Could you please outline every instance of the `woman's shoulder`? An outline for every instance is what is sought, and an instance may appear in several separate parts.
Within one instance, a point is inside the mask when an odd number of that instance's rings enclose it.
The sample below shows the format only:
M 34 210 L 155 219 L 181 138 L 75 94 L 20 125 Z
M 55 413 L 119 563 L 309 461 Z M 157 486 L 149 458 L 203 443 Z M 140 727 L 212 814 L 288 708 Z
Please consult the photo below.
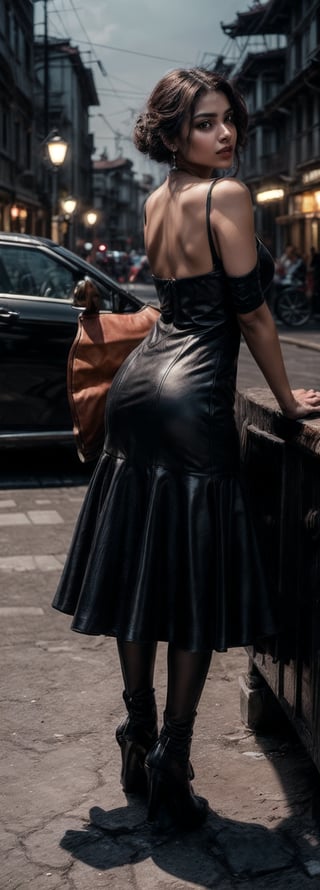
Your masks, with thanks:
M 251 195 L 249 190 L 245 183 L 236 179 L 226 179 L 216 181 L 212 194 L 210 217 L 213 225 L 218 225 L 223 224 L 227 221 L 232 222 L 239 228 L 253 225 L 253 208 Z
M 237 179 L 231 178 L 192 180 L 188 180 L 180 182 L 178 187 L 171 184 L 167 180 L 158 187 L 149 193 L 145 202 L 145 208 L 151 210 L 156 204 L 160 206 L 168 200 L 177 199 L 187 208 L 194 208 L 198 206 L 201 210 L 209 192 L 212 192 L 211 206 L 220 209 L 252 208 L 252 202 L 249 190 L 243 182 Z
M 208 196 L 211 192 L 211 208 L 238 213 L 240 211 L 245 212 L 252 211 L 252 201 L 249 189 L 243 182 L 234 178 L 220 178 L 222 179 L 204 180 L 192 184 L 192 188 L 188 189 L 185 194 L 185 200 L 190 203 L 197 204 L 202 207 Z
M 243 202 L 248 202 L 252 203 L 249 190 L 245 183 L 237 179 L 229 177 L 231 178 L 224 178 L 218 179 L 213 182 L 214 197 L 215 203 L 220 202 L 232 202 L 236 201 Z

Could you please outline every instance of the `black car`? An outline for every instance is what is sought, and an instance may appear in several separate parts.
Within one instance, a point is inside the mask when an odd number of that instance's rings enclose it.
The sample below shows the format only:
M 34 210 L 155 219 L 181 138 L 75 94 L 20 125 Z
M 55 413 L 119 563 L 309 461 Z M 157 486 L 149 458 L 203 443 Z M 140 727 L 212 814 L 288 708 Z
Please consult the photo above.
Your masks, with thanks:
M 119 284 L 73 253 L 49 240 L 26 235 L 0 233 L 0 447 L 18 445 L 73 442 L 72 425 L 66 386 L 66 372 L 68 352 L 77 330 L 77 321 L 81 307 L 74 305 L 74 288 L 87 275 L 98 282 L 103 294 L 103 309 L 113 312 L 133 311 L 141 304 Z

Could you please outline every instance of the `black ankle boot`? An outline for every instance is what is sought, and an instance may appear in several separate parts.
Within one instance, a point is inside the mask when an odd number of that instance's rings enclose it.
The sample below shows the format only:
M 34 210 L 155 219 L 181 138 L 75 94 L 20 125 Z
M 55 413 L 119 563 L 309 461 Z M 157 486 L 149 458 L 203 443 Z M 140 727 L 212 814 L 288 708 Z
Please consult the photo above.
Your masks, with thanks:
M 154 693 L 154 689 L 139 691 L 130 696 L 124 691 L 123 696 L 129 715 L 118 726 L 116 732 L 116 739 L 121 749 L 122 762 L 121 783 L 126 793 L 147 793 L 147 779 L 144 767 L 146 755 L 155 743 L 158 735 L 157 724 L 157 713 Z
M 190 721 L 184 723 L 171 720 L 164 713 L 164 724 L 158 740 L 146 758 L 145 767 L 148 780 L 149 793 L 148 806 L 148 818 L 152 823 L 157 816 L 162 817 L 163 809 L 167 810 L 177 826 L 186 830 L 196 829 L 204 822 L 209 810 L 208 803 L 205 798 L 195 795 L 191 783 L 194 774 L 189 759 L 195 714 Z

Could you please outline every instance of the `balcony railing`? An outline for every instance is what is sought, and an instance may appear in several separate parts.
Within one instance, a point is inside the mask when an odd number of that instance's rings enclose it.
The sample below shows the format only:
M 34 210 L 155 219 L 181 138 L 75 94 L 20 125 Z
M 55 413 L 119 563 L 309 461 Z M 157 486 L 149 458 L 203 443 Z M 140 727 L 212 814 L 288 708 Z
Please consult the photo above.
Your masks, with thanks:
M 263 155 L 261 155 L 260 162 L 263 172 L 271 173 L 272 175 L 282 173 L 286 173 L 288 170 L 290 158 L 289 151 L 289 146 L 284 146 L 282 150 L 279 152 Z
M 259 176 L 278 176 L 281 174 L 287 174 L 289 169 L 289 147 L 285 147 L 279 152 L 271 154 L 261 155 L 253 159 L 245 158 L 244 167 L 245 176 L 250 179 Z

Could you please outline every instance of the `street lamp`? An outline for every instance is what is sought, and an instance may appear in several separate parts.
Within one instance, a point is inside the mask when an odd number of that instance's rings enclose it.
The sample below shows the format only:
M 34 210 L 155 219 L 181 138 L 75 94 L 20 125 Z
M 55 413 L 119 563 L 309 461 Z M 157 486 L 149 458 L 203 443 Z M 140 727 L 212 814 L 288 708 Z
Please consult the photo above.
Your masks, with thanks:
M 73 237 L 72 232 L 73 218 L 77 205 L 76 199 L 71 196 L 69 196 L 63 201 L 62 205 L 64 212 L 65 216 L 66 230 L 66 245 L 69 249 L 73 249 Z
M 91 243 L 91 251 L 96 248 L 95 241 L 95 233 L 94 228 L 96 223 L 98 219 L 98 213 L 93 210 L 89 210 L 85 215 L 85 219 L 88 227 L 87 232 L 88 237 L 89 236 L 90 240 L 87 244 Z
M 94 211 L 88 211 L 86 215 L 87 222 L 90 227 L 94 227 L 95 224 L 97 220 L 97 213 Z
M 64 200 L 63 204 L 63 208 L 65 212 L 68 216 L 72 216 L 72 215 L 75 211 L 77 203 L 76 199 L 74 199 L 74 198 L 70 196 Z
M 53 167 L 60 167 L 64 162 L 66 155 L 68 147 L 68 143 L 64 140 L 58 135 L 57 131 L 54 131 L 52 135 L 47 139 L 47 148 L 50 161 Z
M 58 242 L 58 210 L 57 206 L 58 186 L 58 173 L 65 160 L 68 148 L 68 142 L 63 139 L 59 135 L 55 129 L 46 140 L 47 153 L 52 167 L 52 193 L 51 216 L 51 237 Z
M 15 227 L 15 231 L 17 230 L 24 234 L 25 231 L 26 222 L 28 214 L 27 208 L 13 204 L 10 209 L 10 214 L 12 222 Z
M 19 212 L 20 228 L 20 232 L 24 234 L 25 232 L 26 222 L 28 215 L 27 209 L 24 207 L 22 207 Z

